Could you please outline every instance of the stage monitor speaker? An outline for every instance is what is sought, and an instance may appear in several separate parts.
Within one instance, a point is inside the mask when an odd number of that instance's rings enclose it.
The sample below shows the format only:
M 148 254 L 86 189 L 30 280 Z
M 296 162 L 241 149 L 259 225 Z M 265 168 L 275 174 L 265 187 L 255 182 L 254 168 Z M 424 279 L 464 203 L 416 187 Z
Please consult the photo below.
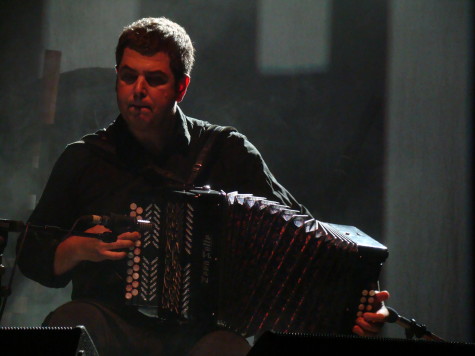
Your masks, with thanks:
M 98 353 L 93 342 L 84 326 L 77 326 L 75 327 L 0 327 L 0 355 L 21 355 L 80 356 L 98 356 Z
M 331 354 L 344 354 L 349 352 L 357 355 L 363 352 L 369 353 L 390 351 L 390 355 L 394 352 L 409 352 L 408 355 L 416 355 L 416 353 L 423 352 L 422 354 L 433 352 L 436 354 L 440 353 L 444 355 L 451 353 L 455 355 L 475 355 L 475 344 L 468 343 L 428 341 L 419 339 L 402 339 L 375 337 L 361 337 L 350 335 L 310 335 L 288 334 L 275 333 L 268 331 L 263 334 L 259 337 L 247 356 L 269 356 L 292 355 L 306 356 L 323 355 L 323 352 L 331 352 Z

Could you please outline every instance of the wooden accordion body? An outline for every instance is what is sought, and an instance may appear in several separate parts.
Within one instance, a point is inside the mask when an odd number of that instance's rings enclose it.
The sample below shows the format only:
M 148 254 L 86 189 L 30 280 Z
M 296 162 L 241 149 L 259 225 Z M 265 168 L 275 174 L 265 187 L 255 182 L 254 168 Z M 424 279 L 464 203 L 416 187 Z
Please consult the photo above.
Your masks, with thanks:
M 388 255 L 387 248 L 354 227 L 325 223 L 300 215 L 288 207 L 248 194 L 231 193 L 226 194 L 204 189 L 186 191 L 163 192 L 157 196 L 140 199 L 130 205 L 130 213 L 152 222 L 154 230 L 143 234 L 142 238 L 129 253 L 125 295 L 127 304 L 136 306 L 149 315 L 165 320 L 196 321 L 210 320 L 247 337 L 269 330 L 281 332 L 310 333 L 322 332 L 335 333 L 350 333 L 357 314 L 368 307 L 371 290 L 375 289 L 381 267 Z

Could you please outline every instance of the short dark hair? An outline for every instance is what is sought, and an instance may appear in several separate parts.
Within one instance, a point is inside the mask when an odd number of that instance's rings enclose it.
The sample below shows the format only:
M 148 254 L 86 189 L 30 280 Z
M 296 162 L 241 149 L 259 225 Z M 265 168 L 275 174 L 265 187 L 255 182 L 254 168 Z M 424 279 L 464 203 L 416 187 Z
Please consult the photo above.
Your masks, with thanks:
M 129 48 L 138 52 L 143 55 L 151 56 L 159 52 L 164 52 L 168 54 L 170 58 L 170 66 L 176 80 L 180 80 L 186 75 L 190 75 L 194 62 L 194 48 L 191 39 L 183 27 L 176 23 L 164 17 L 154 18 L 149 17 L 140 19 L 125 27 L 120 35 L 116 49 L 116 66 L 120 65 L 125 48 Z

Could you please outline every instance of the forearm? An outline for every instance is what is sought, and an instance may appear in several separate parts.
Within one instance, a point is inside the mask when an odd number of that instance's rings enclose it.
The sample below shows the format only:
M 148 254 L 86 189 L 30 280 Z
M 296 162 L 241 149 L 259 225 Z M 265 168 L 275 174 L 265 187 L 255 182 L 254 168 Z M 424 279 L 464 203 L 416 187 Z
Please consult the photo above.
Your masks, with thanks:
M 57 288 L 66 286 L 70 280 L 70 276 L 67 272 L 57 276 L 54 272 L 55 251 L 56 251 L 60 240 L 54 234 L 30 232 L 25 236 L 21 236 L 18 241 L 17 250 L 18 265 L 22 273 L 27 277 L 45 286 L 50 287 Z
M 76 266 L 81 262 L 80 258 L 78 255 L 78 251 L 75 251 L 74 237 L 70 237 L 59 244 L 55 252 L 54 263 L 54 275 L 59 276 L 64 274 L 72 270 Z

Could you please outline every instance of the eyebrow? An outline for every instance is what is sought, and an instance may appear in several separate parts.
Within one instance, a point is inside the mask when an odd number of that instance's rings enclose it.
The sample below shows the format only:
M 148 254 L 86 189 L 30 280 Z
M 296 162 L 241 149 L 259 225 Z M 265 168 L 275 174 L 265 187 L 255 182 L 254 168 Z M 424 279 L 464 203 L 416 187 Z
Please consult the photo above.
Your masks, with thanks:
M 145 71 L 145 74 L 148 75 L 153 75 L 158 74 L 168 76 L 168 74 L 160 70 L 155 70 L 157 71 Z M 138 71 L 126 65 L 125 65 L 121 67 L 120 66 L 118 70 L 127 70 L 133 72 L 138 73 Z

